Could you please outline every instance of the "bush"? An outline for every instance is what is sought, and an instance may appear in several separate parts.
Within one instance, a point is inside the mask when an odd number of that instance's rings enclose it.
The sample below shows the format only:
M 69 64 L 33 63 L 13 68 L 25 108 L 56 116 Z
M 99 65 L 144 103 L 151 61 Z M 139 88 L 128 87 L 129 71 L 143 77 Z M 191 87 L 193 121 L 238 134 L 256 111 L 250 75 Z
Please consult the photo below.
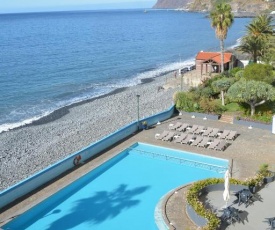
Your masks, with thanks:
M 224 110 L 225 112 L 225 109 L 221 104 L 219 100 L 211 100 L 208 98 L 204 98 L 206 97 L 202 98 L 201 99 L 199 103 L 201 111 L 206 113 L 215 114 L 221 114 Z
M 243 70 L 243 69 L 239 67 L 236 67 L 234 68 L 229 71 L 229 75 L 232 77 L 235 77 L 238 72 Z
M 235 77 L 236 81 L 239 81 L 244 75 L 244 70 L 242 70 L 238 71 L 235 75 Z
M 260 167 L 258 173 L 265 177 L 269 176 L 269 174 L 270 176 L 269 165 L 265 163 L 265 164 L 260 165 Z
M 261 64 L 257 63 L 253 63 L 245 67 L 244 72 L 244 79 L 245 77 L 248 81 L 249 80 L 263 81 L 269 84 L 272 84 L 274 81 L 275 80 L 273 72 L 273 67 L 270 65 Z
M 192 94 L 187 92 L 178 92 L 175 97 L 174 97 L 176 101 L 175 100 L 176 107 L 179 111 L 180 110 L 188 112 L 194 112 L 194 106 L 195 102 L 193 101 Z

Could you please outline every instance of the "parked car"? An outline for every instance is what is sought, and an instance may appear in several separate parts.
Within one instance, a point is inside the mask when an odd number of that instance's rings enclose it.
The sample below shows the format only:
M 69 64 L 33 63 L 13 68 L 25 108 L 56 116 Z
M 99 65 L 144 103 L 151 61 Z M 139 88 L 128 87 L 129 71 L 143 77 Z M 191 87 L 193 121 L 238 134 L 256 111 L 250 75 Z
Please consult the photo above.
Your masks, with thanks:
M 196 68 L 196 66 L 195 65 L 192 65 L 187 67 L 188 69 L 188 71 L 195 70 Z
M 185 68 L 180 69 L 180 73 L 183 74 L 189 71 L 188 67 L 183 67 Z
M 195 65 L 191 65 L 186 67 L 185 67 L 181 69 L 179 69 L 179 73 L 182 74 L 183 74 L 189 71 L 196 69 L 196 66 Z

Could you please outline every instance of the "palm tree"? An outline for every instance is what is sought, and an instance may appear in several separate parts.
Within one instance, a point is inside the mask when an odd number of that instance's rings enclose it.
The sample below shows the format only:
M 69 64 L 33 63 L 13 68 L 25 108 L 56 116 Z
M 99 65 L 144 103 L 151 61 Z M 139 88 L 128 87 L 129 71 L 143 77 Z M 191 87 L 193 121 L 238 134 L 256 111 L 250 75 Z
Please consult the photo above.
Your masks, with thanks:
M 224 72 L 224 40 L 226 39 L 228 30 L 230 28 L 234 21 L 234 17 L 232 13 L 232 10 L 230 5 L 226 3 L 220 3 L 215 6 L 215 8 L 210 12 L 211 26 L 216 29 L 215 30 L 217 38 L 220 40 L 221 56 L 221 72 Z
M 241 44 L 237 49 L 243 53 L 247 53 L 251 55 L 254 63 L 257 63 L 258 58 L 262 58 L 270 56 L 271 55 L 267 54 L 273 52 L 274 44 L 272 41 L 273 39 L 273 34 L 272 17 L 271 17 L 267 15 L 260 15 L 254 19 L 253 20 L 248 26 L 246 26 L 247 31 L 246 35 L 242 38 Z
M 258 15 L 247 27 L 246 25 L 247 31 L 247 35 L 252 37 L 258 40 L 269 40 L 270 36 L 273 35 L 272 17 L 267 15 Z
M 258 63 L 257 62 L 258 57 L 262 56 L 262 54 L 264 51 L 264 42 L 256 39 L 251 36 L 246 36 L 241 39 L 241 43 L 237 48 L 237 50 L 241 51 L 242 53 L 246 53 L 250 55 L 254 63 Z

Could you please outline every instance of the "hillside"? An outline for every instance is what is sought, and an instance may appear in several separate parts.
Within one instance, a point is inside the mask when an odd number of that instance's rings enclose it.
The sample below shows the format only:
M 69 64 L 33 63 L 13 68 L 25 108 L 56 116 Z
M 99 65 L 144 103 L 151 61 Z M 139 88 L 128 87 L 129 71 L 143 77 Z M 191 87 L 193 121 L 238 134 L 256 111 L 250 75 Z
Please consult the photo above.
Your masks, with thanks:
M 213 0 L 158 0 L 156 4 L 152 7 L 158 9 L 178 9 L 194 11 L 210 11 L 212 8 L 215 1 Z M 237 14 L 250 14 L 252 15 L 257 14 L 263 12 L 269 12 L 275 10 L 275 3 L 270 1 L 260 0 L 232 0 L 228 2 L 231 4 L 233 12 Z

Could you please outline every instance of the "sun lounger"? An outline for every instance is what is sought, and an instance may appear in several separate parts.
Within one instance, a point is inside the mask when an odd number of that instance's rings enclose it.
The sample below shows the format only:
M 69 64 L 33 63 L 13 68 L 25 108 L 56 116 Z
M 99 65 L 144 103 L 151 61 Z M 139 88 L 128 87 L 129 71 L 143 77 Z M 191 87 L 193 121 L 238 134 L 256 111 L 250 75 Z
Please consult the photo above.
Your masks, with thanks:
M 186 138 L 180 143 L 185 144 L 189 144 L 190 140 L 192 140 L 193 136 L 192 134 L 188 134 Z
M 215 149 L 218 145 L 220 142 L 221 141 L 217 139 L 213 139 L 215 140 L 207 147 L 210 149 Z
M 208 136 L 213 130 L 213 128 L 209 127 L 202 133 L 202 136 Z
M 174 142 L 176 143 L 180 143 L 186 138 L 188 134 L 184 133 L 183 133 L 177 138 L 176 138 Z
M 219 137 L 219 138 L 224 139 L 229 135 L 230 131 L 231 130 L 224 130 L 223 132 Z
M 197 146 L 200 147 L 206 147 L 208 145 L 209 139 L 208 137 L 203 137 L 203 139 L 200 143 L 199 142 Z
M 173 132 L 169 132 L 169 134 L 165 136 L 162 140 L 165 141 L 171 141 L 175 135 L 175 133 Z
M 183 123 L 180 127 L 175 130 L 182 132 L 183 131 L 184 132 L 187 128 L 189 125 L 190 124 Z
M 238 135 L 236 131 L 231 131 L 227 137 L 225 138 L 228 140 L 234 140 L 237 136 Z
M 163 133 L 161 134 L 156 134 L 155 137 L 157 140 L 161 140 L 170 133 L 168 132 L 170 131 L 163 131 Z
M 225 149 L 228 145 L 229 144 L 225 141 L 221 141 L 215 148 L 215 149 L 220 151 L 224 151 Z
M 199 126 L 197 130 L 194 131 L 194 134 L 201 134 L 203 132 L 204 126 Z
M 193 125 L 192 128 L 187 131 L 189 133 L 193 133 L 197 130 L 199 126 L 197 125 Z
M 175 130 L 181 126 L 182 126 L 182 123 L 181 122 L 177 122 L 177 123 L 173 125 L 169 125 L 169 129 L 174 130 Z
M 195 140 L 190 144 L 193 146 L 197 146 L 203 139 L 203 137 L 201 136 L 197 136 Z
M 216 137 L 218 135 L 219 129 L 215 128 L 213 130 L 209 135 L 209 137 Z

